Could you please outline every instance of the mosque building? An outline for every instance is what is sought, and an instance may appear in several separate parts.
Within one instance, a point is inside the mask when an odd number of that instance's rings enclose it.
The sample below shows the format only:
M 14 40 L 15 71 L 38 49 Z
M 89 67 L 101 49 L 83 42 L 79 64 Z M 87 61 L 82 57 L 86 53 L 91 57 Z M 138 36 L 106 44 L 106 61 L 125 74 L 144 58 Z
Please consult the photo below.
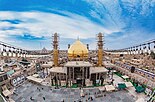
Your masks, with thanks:
M 103 82 L 106 78 L 108 70 L 105 68 L 104 67 L 102 61 L 103 63 L 103 42 L 102 37 L 103 37 L 102 33 L 99 33 L 98 36 L 98 63 L 95 65 L 88 60 L 90 56 L 89 57 L 89 52 L 88 47 L 84 44 L 78 39 L 70 46 L 69 45 L 68 54 L 68 58 L 67 62 L 62 65 L 64 66 L 59 66 L 58 58 L 58 54 L 59 54 L 57 49 L 58 47 L 58 40 L 57 42 L 58 36 L 56 32 L 53 37 L 54 37 L 53 42 L 53 60 L 54 64 L 53 68 L 50 69 L 50 73 L 51 83 L 53 85 L 57 85 L 71 87 L 72 85 L 76 85 L 79 87 L 90 86 L 98 84 L 103 84 Z

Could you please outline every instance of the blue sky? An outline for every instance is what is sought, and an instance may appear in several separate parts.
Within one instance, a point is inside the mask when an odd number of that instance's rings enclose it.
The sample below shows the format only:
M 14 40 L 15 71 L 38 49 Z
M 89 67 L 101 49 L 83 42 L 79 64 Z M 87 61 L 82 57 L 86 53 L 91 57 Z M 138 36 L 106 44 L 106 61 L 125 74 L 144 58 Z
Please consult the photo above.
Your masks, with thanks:
M 0 40 L 11 44 L 17 46 L 27 49 L 40 49 L 45 46 L 47 49 L 51 49 L 51 38 L 53 33 L 57 32 L 60 37 L 60 49 L 67 49 L 68 43 L 73 43 L 78 36 L 85 44 L 89 44 L 91 49 L 96 49 L 96 34 L 100 32 L 104 33 L 105 37 L 105 48 L 113 49 L 117 49 L 122 48 L 143 42 L 148 40 L 155 39 L 155 0 L 0 0 Z

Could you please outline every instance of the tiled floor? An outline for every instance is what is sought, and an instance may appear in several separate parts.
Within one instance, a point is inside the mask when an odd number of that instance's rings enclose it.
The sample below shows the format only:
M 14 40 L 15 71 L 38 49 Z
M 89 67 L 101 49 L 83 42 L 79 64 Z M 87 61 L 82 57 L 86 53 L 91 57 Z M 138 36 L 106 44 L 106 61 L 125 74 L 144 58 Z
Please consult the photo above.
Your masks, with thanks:
M 99 92 L 100 91 L 96 88 L 92 89 L 84 89 L 84 93 L 88 93 L 88 95 L 87 95 L 83 98 L 80 97 L 80 89 L 70 89 L 64 88 L 60 89 L 56 89 L 49 87 L 36 85 L 29 82 L 26 82 L 21 86 L 16 89 L 16 93 L 19 95 L 15 95 L 15 94 L 11 96 L 13 100 L 15 100 L 17 102 L 60 102 L 64 100 L 64 102 L 79 102 L 81 100 L 83 102 L 135 102 L 135 98 L 131 95 L 130 95 L 128 91 L 126 91 L 126 90 L 109 93 L 104 93 L 100 94 L 103 96 L 99 97 L 96 97 L 95 93 Z M 93 101 L 88 100 L 88 97 L 92 97 L 93 99 Z M 35 100 L 30 100 L 30 98 L 31 97 Z M 42 98 L 45 97 L 45 100 Z M 103 95 L 106 94 L 106 96 Z M 36 88 L 38 87 L 39 89 Z

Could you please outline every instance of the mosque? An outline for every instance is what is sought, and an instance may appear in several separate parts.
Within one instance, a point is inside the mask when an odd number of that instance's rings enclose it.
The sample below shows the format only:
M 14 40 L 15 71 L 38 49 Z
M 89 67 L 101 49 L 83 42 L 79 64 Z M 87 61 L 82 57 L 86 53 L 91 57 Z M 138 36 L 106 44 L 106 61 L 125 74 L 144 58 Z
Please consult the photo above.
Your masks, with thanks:
M 50 74 L 51 84 L 54 85 L 64 86 L 71 87 L 72 85 L 76 85 L 79 87 L 90 86 L 100 84 L 101 86 L 106 78 L 108 70 L 105 67 L 104 69 L 103 60 L 103 35 L 104 34 L 100 33 L 97 35 L 98 41 L 97 46 L 98 44 L 98 57 L 97 59 L 98 63 L 96 64 L 91 63 L 89 59 L 90 58 L 89 54 L 88 45 L 83 44 L 78 38 L 72 45 L 68 47 L 68 57 L 66 63 L 62 64 L 64 65 L 62 66 L 59 65 L 60 62 L 58 61 L 59 57 L 58 44 L 58 35 L 56 32 L 53 37 L 53 61 L 54 63 L 53 68 L 50 69 Z

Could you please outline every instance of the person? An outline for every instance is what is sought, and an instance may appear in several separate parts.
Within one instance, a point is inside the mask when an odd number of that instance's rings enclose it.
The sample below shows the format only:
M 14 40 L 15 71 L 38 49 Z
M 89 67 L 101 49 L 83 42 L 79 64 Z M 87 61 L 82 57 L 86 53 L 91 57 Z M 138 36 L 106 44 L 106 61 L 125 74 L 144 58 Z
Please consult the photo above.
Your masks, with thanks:
M 33 100 L 32 96 L 31 95 L 30 100 Z
M 111 83 L 113 86 L 114 82 L 113 84 L 114 80 L 115 79 L 112 79 Z
M 93 101 L 93 98 L 91 96 L 91 101 Z
M 90 100 L 90 97 L 88 97 L 88 100 Z
M 45 97 L 43 97 L 43 100 L 45 100 Z

